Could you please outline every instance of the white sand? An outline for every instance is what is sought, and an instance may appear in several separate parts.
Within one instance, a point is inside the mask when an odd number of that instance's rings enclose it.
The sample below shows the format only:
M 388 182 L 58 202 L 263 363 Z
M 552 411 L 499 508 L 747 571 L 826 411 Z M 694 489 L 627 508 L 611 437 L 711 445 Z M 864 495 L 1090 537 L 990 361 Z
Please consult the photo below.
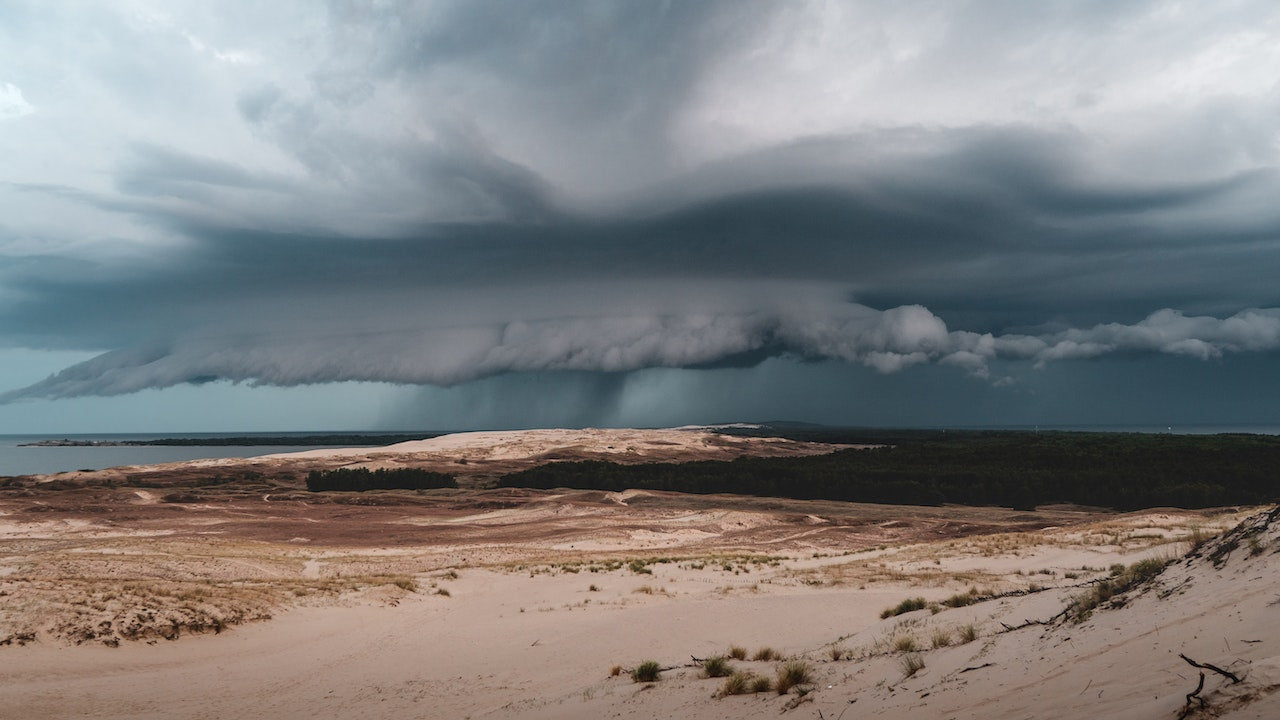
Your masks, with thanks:
M 1229 668 L 1247 677 L 1238 687 L 1211 675 L 1204 693 L 1214 707 L 1234 709 L 1227 717 L 1277 718 L 1280 677 L 1280 529 L 1278 524 L 1260 535 L 1261 555 L 1239 547 L 1220 570 L 1203 558 L 1176 563 L 1159 581 L 1120 609 L 1097 611 L 1089 621 L 999 633 L 1001 625 L 1052 617 L 1078 589 L 1054 590 L 930 614 L 927 610 L 881 621 L 880 610 L 916 593 L 937 601 L 963 588 L 962 581 L 920 587 L 914 582 L 809 586 L 796 572 L 858 572 L 877 562 L 907 569 L 934 566 L 929 557 L 991 573 L 1055 571 L 1046 583 L 1069 583 L 1065 571 L 1173 550 L 1171 545 L 1126 554 L 1113 547 L 1065 544 L 1080 531 L 1042 533 L 1043 540 L 984 557 L 965 541 L 829 558 L 799 558 L 744 574 L 658 563 L 650 576 L 627 571 L 532 574 L 527 570 L 464 569 L 456 580 L 423 576 L 421 592 L 369 591 L 351 607 L 298 608 L 274 620 L 217 635 L 117 648 L 38 646 L 2 648 L 3 717 L 196 718 L 482 718 L 731 718 L 776 716 L 795 695 L 765 694 L 715 699 L 721 680 L 702 679 L 693 667 L 668 671 L 653 689 L 607 674 L 615 663 L 629 667 L 648 657 L 675 666 L 740 645 L 753 649 L 764 644 L 811 659 L 817 680 L 811 699 L 787 714 L 809 718 L 868 717 L 1043 718 L 1174 718 L 1199 677 L 1177 654 Z M 983 634 L 977 642 L 922 652 L 925 670 L 904 679 L 898 653 L 883 653 L 889 637 L 910 632 L 925 649 L 934 629 L 953 630 L 972 622 Z M 828 661 L 825 647 L 836 642 L 868 659 Z M 771 675 L 773 662 L 738 665 Z M 450 597 L 429 594 L 430 581 L 450 590 Z

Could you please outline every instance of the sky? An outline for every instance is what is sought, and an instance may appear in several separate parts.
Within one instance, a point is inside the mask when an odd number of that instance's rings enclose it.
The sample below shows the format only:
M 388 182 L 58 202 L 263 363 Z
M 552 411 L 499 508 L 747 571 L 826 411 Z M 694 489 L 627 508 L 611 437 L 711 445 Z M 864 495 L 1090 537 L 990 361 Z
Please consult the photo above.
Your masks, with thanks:
M 0 433 L 142 432 L 660 425 L 782 419 L 847 425 L 1280 424 L 1280 6 L 1270 0 L 1206 2 L 755 2 L 235 1 L 9 1 L 0 6 Z

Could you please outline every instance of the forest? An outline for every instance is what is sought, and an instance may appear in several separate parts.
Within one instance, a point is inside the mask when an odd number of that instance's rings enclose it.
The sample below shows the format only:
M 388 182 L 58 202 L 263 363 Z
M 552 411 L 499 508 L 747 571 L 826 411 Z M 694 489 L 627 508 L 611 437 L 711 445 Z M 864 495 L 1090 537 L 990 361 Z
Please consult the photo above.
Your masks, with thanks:
M 902 504 L 937 505 L 948 503 L 1003 506 L 1026 510 L 1047 503 L 1071 503 L 1125 510 L 1162 506 L 1193 508 L 1274 502 L 1280 494 L 1280 437 L 1260 435 L 1163 435 L 1118 433 L 979 431 L 905 431 L 812 429 L 778 432 L 774 427 L 769 434 L 840 443 L 885 443 L 881 448 L 845 449 L 821 456 L 627 465 L 598 461 L 554 463 L 503 476 L 498 485 L 505 487 L 552 488 L 559 487 L 618 491 L 630 488 Z
M 446 474 L 415 468 L 407 468 L 370 470 L 366 468 L 341 468 L 333 470 L 315 470 L 310 472 L 306 479 L 307 489 L 314 492 L 325 491 L 364 491 L 368 490 L 457 488 L 455 477 Z

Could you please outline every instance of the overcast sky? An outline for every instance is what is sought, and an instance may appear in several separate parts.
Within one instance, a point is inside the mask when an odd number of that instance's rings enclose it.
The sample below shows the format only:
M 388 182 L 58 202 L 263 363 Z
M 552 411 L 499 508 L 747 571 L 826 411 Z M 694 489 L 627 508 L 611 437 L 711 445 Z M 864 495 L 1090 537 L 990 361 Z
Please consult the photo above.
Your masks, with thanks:
M 875 425 L 1280 423 L 1280 7 L 1273 2 L 590 2 L 57 2 L 13 0 L 0 5 L 0 433 L 648 425 L 776 419 Z

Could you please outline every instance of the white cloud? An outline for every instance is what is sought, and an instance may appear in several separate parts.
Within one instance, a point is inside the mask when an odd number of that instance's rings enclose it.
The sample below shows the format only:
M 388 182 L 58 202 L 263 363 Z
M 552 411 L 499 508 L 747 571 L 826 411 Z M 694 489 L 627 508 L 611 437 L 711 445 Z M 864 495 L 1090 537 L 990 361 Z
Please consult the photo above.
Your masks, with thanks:
M 1033 360 L 1037 365 L 1058 361 L 1090 359 L 1118 353 L 1162 353 L 1210 359 L 1229 353 L 1280 350 L 1280 309 L 1251 309 L 1226 318 L 1190 317 L 1166 308 L 1133 325 L 1111 323 L 1039 336 L 979 334 L 948 330 L 944 322 L 924 307 L 911 304 L 881 311 L 807 289 L 791 303 L 731 310 L 723 302 L 696 312 L 620 310 L 627 303 L 605 303 L 591 314 L 548 316 L 526 312 L 523 319 L 495 321 L 399 316 L 392 323 L 385 318 L 355 334 L 346 325 L 330 326 L 323 315 L 262 321 L 255 330 L 180 336 L 165 344 L 139 346 L 106 353 L 0 399 L 120 394 L 214 379 L 282 386 L 349 381 L 370 381 L 447 386 L 512 372 L 551 371 L 627 372 L 658 367 L 710 366 L 759 352 L 858 363 L 888 374 L 931 361 L 956 366 L 980 378 L 989 378 L 988 363 L 994 360 Z
M 35 113 L 36 109 L 28 103 L 19 87 L 7 82 L 0 84 L 0 121 L 18 118 Z

